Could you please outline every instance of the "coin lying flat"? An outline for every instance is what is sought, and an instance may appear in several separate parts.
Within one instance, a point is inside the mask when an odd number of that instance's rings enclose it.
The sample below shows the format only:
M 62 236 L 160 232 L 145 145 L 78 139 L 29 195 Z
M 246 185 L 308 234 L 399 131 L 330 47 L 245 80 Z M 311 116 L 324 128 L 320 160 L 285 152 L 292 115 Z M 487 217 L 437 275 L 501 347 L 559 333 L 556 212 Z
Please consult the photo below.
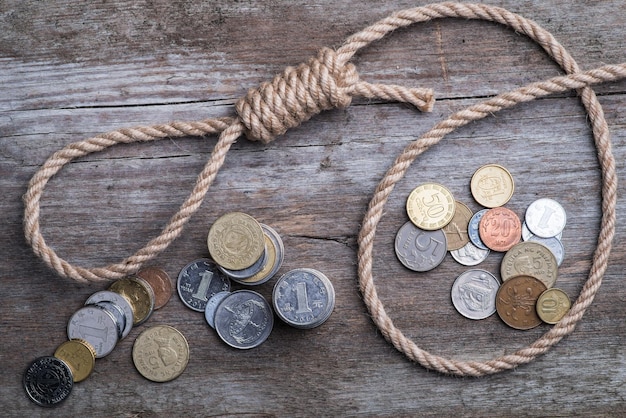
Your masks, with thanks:
M 68 339 L 81 339 L 86 341 L 96 350 L 96 358 L 101 358 L 109 354 L 115 347 L 118 341 L 118 326 L 117 321 L 113 315 L 105 309 L 96 305 L 88 305 L 83 307 L 74 313 L 68 322 L 67 331 Z
M 72 339 L 61 344 L 56 350 L 53 356 L 64 361 L 69 367 L 72 373 L 74 383 L 75 382 L 79 382 L 87 378 L 91 373 L 95 366 L 95 358 L 96 354 L 95 350 L 87 341 L 79 339 Z
M 468 235 L 472 243 L 477 247 L 484 250 L 489 249 L 484 244 L 480 238 L 479 229 L 479 225 L 480 221 L 484 215 L 489 209 L 482 209 L 474 214 L 470 220 L 468 227 Z
M 496 299 L 496 309 L 501 319 L 509 326 L 516 329 L 525 330 L 533 328 L 541 324 L 541 320 L 537 314 L 536 305 L 539 296 L 546 290 L 546 286 L 539 280 L 533 277 L 527 276 L 516 276 L 504 282 L 499 288 Z
M 155 296 L 151 286 L 143 279 L 136 277 L 131 277 L 117 280 L 111 284 L 108 290 L 118 293 L 126 299 L 132 307 L 133 313 L 133 325 L 139 325 L 147 320 L 154 310 Z
M 193 310 L 204 313 L 208 300 L 215 294 L 222 291 L 229 291 L 231 286 L 229 278 L 222 274 L 216 264 L 206 259 L 200 259 L 192 262 L 185 266 L 178 275 L 177 288 L 180 298 L 184 305 Z
M 452 301 L 454 306 L 459 313 L 467 318 L 478 320 L 487 318 L 496 312 L 496 297 L 499 287 L 499 282 L 495 276 L 487 271 L 478 269 L 473 269 L 465 272 L 458 276 L 452 287 L 451 294 Z
M 490 253 L 490 249 L 482 249 L 475 246 L 472 242 L 468 242 L 465 246 L 457 250 L 450 251 L 451 256 L 459 263 L 465 266 L 474 266 L 479 264 L 483 262 L 487 257 Z
M 265 245 L 263 252 L 261 256 L 254 264 L 247 268 L 241 270 L 237 270 L 227 269 L 222 266 L 218 265 L 218 268 L 226 275 L 230 278 L 236 281 L 239 280 L 239 281 L 244 280 L 253 276 L 259 273 L 265 266 L 268 260 L 267 255 L 267 250 Z M 264 239 L 265 242 L 265 236 Z
M 219 336 L 226 344 L 239 349 L 248 349 L 256 347 L 264 342 L 269 336 L 273 327 L 273 314 L 270 306 L 263 296 L 258 293 L 248 290 L 240 290 L 233 292 L 221 301 L 217 308 L 214 319 L 215 328 Z
M 150 380 L 156 382 L 164 382 L 173 380 L 183 373 L 189 361 L 189 347 L 186 339 L 182 333 L 173 327 L 166 325 L 157 325 L 143 331 L 137 338 L 133 346 L 132 356 L 133 362 L 136 368 L 141 375 Z
M 564 230 L 566 222 L 566 213 L 563 207 L 557 201 L 547 198 L 541 198 L 530 204 L 525 213 L 525 220 L 528 228 L 533 234 L 543 238 L 554 237 Z
M 63 360 L 50 356 L 37 358 L 26 370 L 23 377 L 23 385 L 26 392 L 30 399 L 38 405 L 46 407 L 52 407 L 62 402 L 70 395 L 74 383 L 70 367 Z
M 497 207 L 488 210 L 483 216 L 480 221 L 479 228 L 480 237 L 483 243 L 490 249 L 494 251 L 505 252 L 520 241 L 521 237 L 521 222 L 518 216 L 512 210 L 502 207 Z
M 414 225 L 424 230 L 435 230 L 440 229 L 447 225 L 453 218 L 455 210 L 455 202 L 453 196 L 450 191 L 441 185 L 434 183 L 426 183 L 417 187 L 410 193 L 406 203 L 406 208 L 409 218 Z
M 444 259 L 447 252 L 447 239 L 445 234 L 441 229 L 430 231 L 423 230 L 417 227 L 411 222 L 406 222 L 399 230 L 396 235 L 395 244 L 395 251 L 398 259 L 408 269 L 419 272 L 423 272 L 431 270 L 438 266 Z
M 543 245 L 550 250 L 555 257 L 558 266 L 560 266 L 564 260 L 565 252 L 563 244 L 557 237 L 544 238 L 534 235 L 526 241 L 535 242 Z
M 260 224 L 251 216 L 241 212 L 232 212 L 224 215 L 217 219 L 210 228 L 207 239 L 208 249 L 212 259 L 219 265 L 227 269 L 236 270 L 241 270 L 250 267 L 262 256 L 264 249 L 264 235 Z
M 456 250 L 462 247 L 470 241 L 468 234 L 468 229 L 469 223 L 473 215 L 472 211 L 467 206 L 461 202 L 455 200 L 455 211 L 452 219 L 443 229 L 447 239 L 447 249 L 450 251 Z
M 133 326 L 134 318 L 133 309 L 127 299 L 118 293 L 110 291 L 98 291 L 90 296 L 85 303 L 85 305 L 95 304 L 99 302 L 106 301 L 112 302 L 118 306 L 123 310 L 125 317 L 125 326 L 122 334 L 122 338 L 125 338 L 130 332 Z
M 530 241 L 525 241 L 517 244 L 508 251 L 504 256 L 501 263 L 501 280 L 506 281 L 513 277 L 520 275 L 525 275 L 534 277 L 542 281 L 547 288 L 551 288 L 557 279 L 558 267 L 556 259 L 550 250 L 544 246 L 538 243 Z
M 157 310 L 165 306 L 170 299 L 172 294 L 172 283 L 170 277 L 163 269 L 156 267 L 147 267 L 137 272 L 137 276 L 145 280 L 153 289 L 155 296 L 155 300 L 154 309 Z
M 210 298 L 206 305 L 205 312 L 205 319 L 211 328 L 215 328 L 215 313 L 219 304 L 224 298 L 231 293 L 228 291 L 223 291 L 217 293 Z
M 268 259 L 263 269 L 253 276 L 241 281 L 241 283 L 248 285 L 259 285 L 264 283 L 271 279 L 279 270 L 284 260 L 284 244 L 279 234 L 272 228 L 264 224 L 260 224 L 264 232 L 267 255 Z
M 532 237 L 536 237 L 528 228 L 526 224 L 526 220 L 522 221 L 522 240 L 527 241 L 531 239 Z M 558 234 L 553 238 L 560 240 L 562 239 L 562 232 Z
M 568 295 L 560 289 L 556 288 L 549 288 L 540 295 L 536 305 L 537 314 L 543 322 L 550 324 L 555 324 L 561 320 L 569 310 L 571 306 L 571 302 Z
M 512 176 L 506 168 L 496 164 L 489 164 L 481 167 L 477 170 L 472 177 L 470 184 L 471 193 L 476 201 L 483 206 L 490 208 L 502 206 L 508 202 L 514 193 L 514 181 Z

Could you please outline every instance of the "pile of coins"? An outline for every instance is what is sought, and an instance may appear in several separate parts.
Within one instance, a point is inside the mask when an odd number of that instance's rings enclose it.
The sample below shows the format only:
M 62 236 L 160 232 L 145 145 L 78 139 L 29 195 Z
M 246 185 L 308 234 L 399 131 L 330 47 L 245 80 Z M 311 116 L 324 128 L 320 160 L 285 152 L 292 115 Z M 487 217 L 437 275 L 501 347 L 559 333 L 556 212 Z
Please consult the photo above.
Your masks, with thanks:
M 395 241 L 395 252 L 400 262 L 409 269 L 419 272 L 429 271 L 442 263 L 448 251 L 458 263 L 467 266 L 476 266 L 486 259 L 491 251 L 505 252 L 501 265 L 499 281 L 493 273 L 480 269 L 471 269 L 458 276 L 452 287 L 451 296 L 453 304 L 459 313 L 470 319 L 484 319 L 496 312 L 507 325 L 517 329 L 531 329 L 543 322 L 554 324 L 566 314 L 570 307 L 569 297 L 561 290 L 553 287 L 557 277 L 557 269 L 565 257 L 561 236 L 566 223 L 566 214 L 562 206 L 552 199 L 542 198 L 531 203 L 525 213 L 524 222 L 511 210 L 504 206 L 514 194 L 514 182 L 510 172 L 500 165 L 490 164 L 479 168 L 472 177 L 470 184 L 472 196 L 484 209 L 474 213 L 463 203 L 455 200 L 451 192 L 440 184 L 428 183 L 416 187 L 408 196 L 406 208 L 410 220 L 399 229 Z

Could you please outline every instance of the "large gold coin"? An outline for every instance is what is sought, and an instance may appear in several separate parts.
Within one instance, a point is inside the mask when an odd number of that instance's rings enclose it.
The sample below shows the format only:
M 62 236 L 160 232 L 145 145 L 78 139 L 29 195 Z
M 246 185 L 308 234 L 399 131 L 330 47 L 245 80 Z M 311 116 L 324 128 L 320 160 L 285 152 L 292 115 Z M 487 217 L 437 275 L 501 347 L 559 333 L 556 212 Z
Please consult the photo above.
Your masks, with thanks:
M 171 326 L 165 325 L 157 325 L 143 331 L 137 338 L 133 346 L 132 356 L 133 362 L 136 368 L 141 375 L 150 380 L 156 382 L 164 382 L 172 380 L 181 375 L 187 366 L 189 359 L 189 347 L 186 339 L 183 334 Z
M 434 183 L 426 183 L 415 188 L 410 194 L 407 200 L 406 208 L 409 218 L 414 225 L 424 230 L 435 230 L 440 229 L 447 225 L 453 218 L 455 211 L 455 201 L 450 191 L 441 185 Z
M 211 256 L 214 261 L 226 269 L 233 270 L 242 270 L 251 266 L 261 257 L 265 248 L 265 238 L 260 224 L 251 216 L 240 212 L 232 212 L 224 215 L 217 219 L 211 227 L 208 234 L 207 241 L 208 249 Z
M 569 310 L 571 306 L 571 302 L 567 294 L 559 288 L 550 288 L 543 292 L 538 299 L 536 306 L 537 314 L 543 322 L 550 324 L 555 324 L 561 320 Z
M 469 237 L 468 228 L 470 220 L 473 214 L 471 210 L 464 204 L 458 201 L 455 201 L 455 212 L 451 221 L 443 228 L 447 241 L 447 247 L 448 251 L 452 251 L 460 249 L 469 242 Z
M 79 382 L 87 378 L 91 373 L 95 367 L 96 351 L 88 342 L 81 339 L 72 339 L 61 344 L 56 350 L 53 356 L 64 361 L 69 367 L 72 373 L 74 382 Z
M 557 278 L 558 270 L 558 264 L 556 259 L 552 252 L 546 247 L 538 243 L 529 241 L 525 241 L 514 245 L 504 256 L 501 263 L 501 278 L 504 282 L 513 277 L 520 275 L 526 275 L 534 277 L 540 280 L 545 284 L 546 288 L 551 288 L 554 284 Z
M 501 319 L 509 326 L 516 329 L 525 330 L 533 328 L 541 324 L 541 319 L 537 316 L 536 305 L 537 301 L 540 295 L 546 290 L 546 286 L 539 280 L 530 276 L 517 276 L 506 281 L 499 287 L 496 297 L 496 310 Z
M 514 181 L 512 176 L 506 168 L 496 164 L 489 164 L 481 167 L 477 170 L 472 177 L 470 185 L 472 195 L 478 203 L 488 208 L 492 208 L 502 206 L 508 202 L 512 196 L 514 191 Z
M 155 298 L 154 292 L 149 284 L 144 280 L 137 277 L 118 279 L 110 285 L 109 290 L 117 293 L 124 297 L 129 303 L 133 311 L 133 325 L 139 325 L 147 320 L 154 310 Z

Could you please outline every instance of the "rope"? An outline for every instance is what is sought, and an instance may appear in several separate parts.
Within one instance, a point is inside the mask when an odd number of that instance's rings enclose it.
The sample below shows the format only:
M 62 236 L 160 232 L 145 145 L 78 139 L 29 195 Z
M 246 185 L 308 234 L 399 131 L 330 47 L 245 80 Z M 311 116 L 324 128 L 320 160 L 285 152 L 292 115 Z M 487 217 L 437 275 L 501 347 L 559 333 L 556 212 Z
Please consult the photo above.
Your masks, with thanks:
M 413 361 L 442 373 L 469 376 L 480 376 L 506 370 L 531 361 L 571 332 L 593 300 L 607 266 L 614 231 L 617 181 L 608 128 L 602 109 L 590 85 L 626 78 L 626 64 L 607 65 L 582 73 L 574 60 L 552 35 L 534 22 L 501 8 L 479 4 L 440 3 L 397 12 L 349 37 L 337 51 L 325 48 L 307 62 L 294 67 L 288 67 L 271 81 L 251 90 L 235 104 L 237 117 L 173 123 L 122 129 L 70 144 L 53 154 L 33 176 L 24 197 L 24 225 L 25 237 L 35 253 L 60 276 L 83 282 L 94 282 L 114 280 L 136 272 L 145 263 L 155 257 L 180 235 L 185 225 L 201 204 L 224 161 L 229 148 L 241 135 L 267 143 L 324 110 L 349 106 L 353 96 L 359 96 L 408 103 L 423 111 L 431 111 L 434 101 L 433 90 L 371 83 L 361 81 L 354 65 L 348 62 L 357 51 L 399 28 L 443 17 L 487 20 L 506 25 L 536 41 L 568 74 L 528 85 L 481 102 L 453 114 L 406 147 L 379 183 L 371 200 L 359 234 L 358 268 L 360 289 L 373 320 L 386 339 Z M 589 116 L 602 173 L 602 218 L 597 246 L 588 278 L 578 298 L 567 315 L 549 331 L 532 344 L 513 353 L 485 362 L 452 360 L 431 354 L 421 349 L 394 326 L 377 294 L 372 273 L 372 256 L 375 233 L 386 202 L 395 185 L 404 175 L 415 158 L 455 129 L 503 109 L 547 95 L 577 88 Z M 117 263 L 105 267 L 85 268 L 75 266 L 60 257 L 46 243 L 40 231 L 40 201 L 47 182 L 67 164 L 73 160 L 118 144 L 187 136 L 204 136 L 218 134 L 218 140 L 207 163 L 199 175 L 190 194 L 160 233 L 134 254 Z

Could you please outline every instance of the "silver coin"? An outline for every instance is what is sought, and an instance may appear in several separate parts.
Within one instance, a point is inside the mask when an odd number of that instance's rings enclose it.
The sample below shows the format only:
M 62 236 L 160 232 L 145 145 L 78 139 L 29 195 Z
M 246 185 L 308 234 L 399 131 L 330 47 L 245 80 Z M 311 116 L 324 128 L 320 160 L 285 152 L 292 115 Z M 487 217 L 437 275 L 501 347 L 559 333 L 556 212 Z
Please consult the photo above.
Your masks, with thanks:
M 273 228 L 261 223 L 261 226 L 266 238 L 269 238 L 269 244 L 266 240 L 266 249 L 268 253 L 268 258 L 267 263 L 272 261 L 270 254 L 273 254 L 273 263 L 271 266 L 265 266 L 258 274 L 247 279 L 240 281 L 234 280 L 239 283 L 251 286 L 255 286 L 265 283 L 275 276 L 275 275 L 281 267 L 284 260 L 284 245 L 280 236 Z M 267 247 L 271 244 L 271 248 Z
M 70 367 L 64 361 L 52 356 L 46 356 L 39 358 L 32 362 L 23 375 L 23 386 L 29 398 L 39 406 L 50 407 L 57 405 L 66 399 L 70 394 L 72 390 L 74 382 Z
M 207 322 L 211 328 L 215 328 L 214 322 L 216 309 L 219 304 L 224 298 L 231 293 L 227 291 L 222 291 L 224 292 L 219 292 L 212 296 L 209 300 L 206 305 L 205 312 L 205 318 Z
M 220 271 L 226 275 L 231 279 L 238 281 L 244 280 L 253 276 L 261 271 L 264 267 L 267 261 L 267 248 L 265 248 L 261 256 L 255 263 L 248 267 L 244 269 L 240 270 L 234 270 L 228 269 L 220 265 L 217 265 Z
M 530 238 L 535 236 L 528 228 L 525 221 L 523 221 L 522 224 L 522 241 L 526 241 L 530 240 Z M 559 240 L 563 239 L 562 238 L 562 232 L 554 236 Z
M 274 286 L 272 298 L 274 309 L 279 318 L 293 327 L 310 329 L 319 326 L 329 318 L 334 308 L 335 300 L 335 293 L 331 282 L 325 275 L 315 269 L 300 268 L 288 272 L 281 276 Z
M 132 307 L 126 299 L 118 293 L 106 290 L 104 291 L 98 291 L 90 296 L 85 303 L 85 305 L 94 304 L 103 301 L 108 301 L 114 303 L 123 310 L 125 318 L 125 326 L 122 334 L 122 338 L 125 338 L 130 332 L 133 326 L 134 320 L 134 316 Z
M 465 246 L 457 250 L 450 251 L 451 256 L 459 263 L 466 266 L 474 266 L 479 264 L 485 260 L 490 253 L 490 249 L 482 249 L 476 246 L 472 242 L 468 242 Z
M 103 308 L 113 315 L 117 321 L 118 331 L 118 336 L 121 340 L 123 333 L 126 323 L 126 318 L 124 313 L 121 307 L 112 302 L 108 301 L 101 301 L 93 304 Z
M 96 354 L 96 358 L 101 358 L 109 354 L 115 347 L 118 341 L 118 328 L 117 321 L 114 316 L 105 309 L 95 305 L 87 305 L 75 312 L 70 319 L 67 328 L 68 339 L 79 338 L 88 342 L 95 350 Z
M 184 305 L 193 310 L 201 312 L 205 311 L 206 305 L 211 296 L 221 291 L 230 291 L 230 281 L 228 277 L 221 273 L 216 264 L 207 259 L 200 259 L 190 263 L 183 268 L 179 274 L 177 282 L 177 290 L 180 298 Z
M 559 203 L 554 200 L 546 198 L 541 198 L 530 204 L 526 211 L 525 216 L 526 224 L 531 233 L 540 237 L 545 238 L 554 237 L 564 230 L 566 222 L 566 213 L 564 209 Z
M 473 269 L 465 272 L 458 276 L 452 287 L 451 296 L 453 304 L 458 312 L 467 318 L 478 320 L 487 318 L 496 312 L 496 296 L 499 286 L 499 282 L 495 276 L 487 271 L 478 269 Z
M 220 337 L 226 344 L 239 349 L 248 349 L 256 347 L 265 341 L 269 336 L 273 327 L 273 314 L 270 306 L 263 296 L 251 290 L 238 290 L 225 297 L 218 306 L 214 318 L 215 329 Z
M 561 265 L 564 259 L 564 255 L 565 251 L 562 242 L 556 237 L 544 238 L 533 235 L 527 240 L 529 241 L 536 242 L 545 246 L 551 251 L 555 258 L 557 262 L 557 266 Z
M 441 229 L 430 231 L 423 230 L 417 227 L 411 222 L 406 222 L 399 230 L 396 236 L 395 243 L 395 251 L 398 259 L 404 266 L 411 270 L 419 272 L 423 272 L 434 269 L 443 261 L 447 252 L 447 240 L 445 234 Z
M 468 227 L 468 233 L 470 240 L 470 242 L 480 249 L 484 250 L 488 250 L 488 247 L 484 245 L 480 237 L 479 230 L 479 225 L 480 221 L 484 215 L 489 209 L 482 209 L 474 214 L 470 220 Z

